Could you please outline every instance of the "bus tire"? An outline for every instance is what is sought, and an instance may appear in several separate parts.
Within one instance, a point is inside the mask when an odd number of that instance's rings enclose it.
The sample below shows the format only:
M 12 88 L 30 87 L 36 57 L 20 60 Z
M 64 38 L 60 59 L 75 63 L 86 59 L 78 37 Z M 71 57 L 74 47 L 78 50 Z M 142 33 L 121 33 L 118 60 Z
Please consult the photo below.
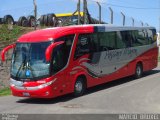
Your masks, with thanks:
M 86 89 L 86 83 L 83 77 L 78 77 L 75 83 L 74 88 L 74 96 L 77 97 L 82 96 L 84 93 Z
M 23 20 L 22 23 L 23 28 L 24 27 L 28 27 L 29 25 L 29 24 L 28 20 Z
M 59 18 L 57 19 L 56 20 L 56 27 L 62 27 L 63 25 L 63 20 Z
M 12 16 L 10 15 L 5 15 L 3 19 L 4 24 L 14 24 L 14 20 Z
M 46 15 L 44 15 L 44 25 L 47 26 L 48 26 L 48 16 Z
M 35 17 L 32 15 L 31 15 L 27 17 L 29 27 L 34 27 L 35 25 Z
M 27 19 L 25 16 L 21 16 L 19 19 L 17 24 L 19 25 L 17 26 L 23 26 L 24 21 L 28 20 Z
M 54 26 L 55 25 L 56 15 L 54 14 L 49 14 L 47 15 L 48 17 L 48 26 Z
M 44 26 L 44 15 L 41 15 L 40 20 L 40 25 L 43 26 Z
M 141 63 L 137 63 L 135 71 L 135 78 L 137 79 L 142 77 L 143 73 L 143 67 Z
M 0 24 L 3 24 L 3 18 L 0 18 Z

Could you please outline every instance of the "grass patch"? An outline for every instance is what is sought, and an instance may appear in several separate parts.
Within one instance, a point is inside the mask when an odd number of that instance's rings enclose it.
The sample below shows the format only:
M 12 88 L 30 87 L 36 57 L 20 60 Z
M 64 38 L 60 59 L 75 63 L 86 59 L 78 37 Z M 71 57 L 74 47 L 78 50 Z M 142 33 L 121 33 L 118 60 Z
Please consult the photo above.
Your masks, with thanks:
M 5 24 L 1 24 L 3 25 L 0 25 L 0 41 L 15 40 L 23 34 L 29 32 L 29 31 L 33 31 L 33 28 L 22 27 L 15 25 L 13 25 L 12 29 L 9 29 L 9 26 Z
M 160 57 L 158 57 L 158 62 L 160 62 Z
M 4 96 L 11 95 L 11 93 L 10 88 L 6 87 L 8 88 L 4 88 L 0 90 L 0 96 Z

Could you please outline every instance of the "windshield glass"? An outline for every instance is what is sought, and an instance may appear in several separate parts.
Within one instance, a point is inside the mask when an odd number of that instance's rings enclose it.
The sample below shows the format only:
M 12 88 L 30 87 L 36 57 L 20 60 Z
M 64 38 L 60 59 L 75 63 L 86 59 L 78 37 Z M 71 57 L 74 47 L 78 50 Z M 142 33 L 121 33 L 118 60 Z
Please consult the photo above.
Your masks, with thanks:
M 11 77 L 14 77 L 16 79 L 35 79 L 41 77 L 41 78 L 44 77 L 49 76 L 49 72 L 50 64 L 46 62 L 45 56 L 45 52 L 47 48 L 51 43 L 52 42 L 43 42 L 41 43 L 17 43 L 13 55 L 12 60 L 11 73 Z

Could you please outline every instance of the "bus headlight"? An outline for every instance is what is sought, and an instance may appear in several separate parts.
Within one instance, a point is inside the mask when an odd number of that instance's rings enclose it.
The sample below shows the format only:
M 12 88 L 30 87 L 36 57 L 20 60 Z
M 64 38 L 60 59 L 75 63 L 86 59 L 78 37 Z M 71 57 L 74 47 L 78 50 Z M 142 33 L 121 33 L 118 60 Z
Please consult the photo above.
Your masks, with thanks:
M 55 79 L 51 81 L 44 84 L 39 85 L 38 88 L 41 89 L 46 87 L 49 86 L 54 83 L 57 79 Z

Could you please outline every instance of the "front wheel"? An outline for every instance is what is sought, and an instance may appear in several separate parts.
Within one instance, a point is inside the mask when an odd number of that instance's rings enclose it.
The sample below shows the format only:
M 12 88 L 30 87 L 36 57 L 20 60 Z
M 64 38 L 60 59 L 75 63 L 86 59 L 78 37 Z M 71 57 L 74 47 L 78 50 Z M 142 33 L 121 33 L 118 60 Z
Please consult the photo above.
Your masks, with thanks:
M 142 77 L 143 72 L 143 68 L 141 64 L 137 64 L 136 66 L 135 75 L 136 80 L 137 79 Z
M 79 96 L 83 95 L 85 91 L 86 87 L 85 80 L 83 78 L 79 77 L 76 82 L 74 86 L 74 96 L 78 97 Z

